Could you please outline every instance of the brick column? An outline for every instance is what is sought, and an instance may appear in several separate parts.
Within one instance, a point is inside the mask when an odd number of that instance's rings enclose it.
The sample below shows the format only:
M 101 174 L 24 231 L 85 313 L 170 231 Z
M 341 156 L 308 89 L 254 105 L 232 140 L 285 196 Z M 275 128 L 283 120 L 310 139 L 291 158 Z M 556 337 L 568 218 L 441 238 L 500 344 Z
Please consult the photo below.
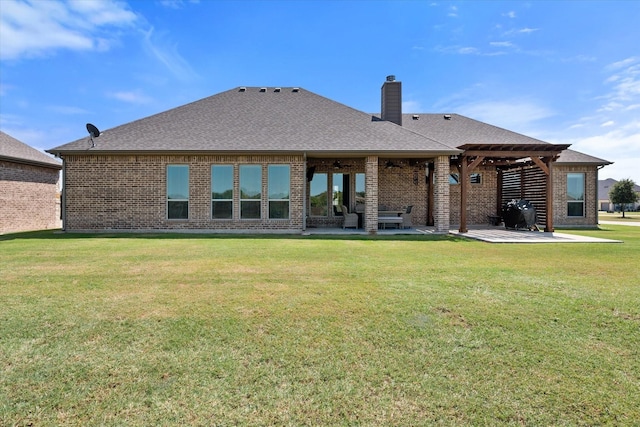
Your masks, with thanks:
M 367 156 L 365 160 L 365 189 L 366 193 L 365 198 L 365 207 L 364 230 L 372 234 L 377 234 L 378 224 L 378 156 Z
M 434 202 L 434 219 L 435 231 L 438 233 L 448 233 L 450 225 L 450 218 L 449 173 L 450 168 L 449 163 L 449 156 L 438 156 L 434 163 L 435 167 L 434 171 L 435 175 Z

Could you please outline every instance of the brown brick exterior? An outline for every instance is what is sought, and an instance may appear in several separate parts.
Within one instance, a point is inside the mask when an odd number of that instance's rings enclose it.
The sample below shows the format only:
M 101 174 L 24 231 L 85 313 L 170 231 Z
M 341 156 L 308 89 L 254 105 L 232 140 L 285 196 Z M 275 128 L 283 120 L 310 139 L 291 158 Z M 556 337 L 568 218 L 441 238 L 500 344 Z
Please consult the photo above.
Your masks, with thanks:
M 467 209 L 467 221 L 469 225 L 478 224 L 488 224 L 488 219 L 487 215 L 496 215 L 497 183 L 497 174 L 494 167 L 478 167 L 473 169 L 472 173 L 481 173 L 481 184 L 468 184 Z M 449 185 L 450 191 L 451 224 L 460 224 L 461 184 Z M 460 174 L 460 170 L 452 165 L 450 172 Z
M 181 156 L 150 155 L 138 156 L 83 156 L 71 155 L 65 157 L 66 175 L 65 192 L 65 231 L 92 230 L 257 230 L 265 231 L 302 230 L 303 191 L 305 179 L 304 160 L 301 156 L 228 156 L 189 155 Z M 263 166 L 263 180 L 262 219 L 244 220 L 239 219 L 239 191 L 234 192 L 234 218 L 229 220 L 211 219 L 211 168 L 213 164 L 234 164 L 234 182 L 238 185 L 238 166 L 244 164 L 259 164 Z M 267 168 L 268 164 L 290 164 L 291 170 L 290 219 L 268 219 L 267 181 Z M 168 220 L 166 209 L 166 167 L 171 164 L 189 164 L 189 220 Z
M 559 227 L 597 227 L 598 221 L 597 213 L 598 209 L 597 190 L 598 171 L 597 166 L 589 166 L 575 165 L 577 166 L 560 165 L 556 163 L 551 167 L 554 191 L 553 196 L 553 214 L 554 226 Z M 585 217 L 567 217 L 567 173 L 585 173 Z
M 5 161 L 0 161 L 0 234 L 6 233 L 61 228 L 59 206 L 60 201 L 58 187 L 60 173 L 58 169 Z
M 92 155 L 65 155 L 65 229 L 70 231 L 93 230 L 166 230 L 257 231 L 267 232 L 302 231 L 305 225 L 309 227 L 342 227 L 343 218 L 330 212 L 327 217 L 304 217 L 308 206 L 309 184 L 306 179 L 305 160 L 302 156 L 289 156 L 143 155 L 100 156 Z M 413 226 L 425 226 L 427 219 L 428 188 L 426 182 L 424 162 L 412 162 L 408 159 L 393 159 L 393 163 L 403 167 L 385 168 L 386 159 L 374 156 L 364 158 L 342 159 L 307 159 L 307 167 L 316 166 L 316 173 L 328 173 L 330 187 L 333 173 L 353 174 L 365 172 L 366 202 L 364 229 L 375 234 L 377 227 L 377 207 L 383 205 L 394 210 L 413 204 Z M 554 166 L 552 170 L 554 183 L 554 222 L 556 226 L 595 226 L 597 222 L 597 170 L 595 166 Z M 460 185 L 449 185 L 448 179 L 449 172 L 460 172 L 449 164 L 449 155 L 433 158 L 435 178 L 433 212 L 436 232 L 447 232 L 452 224 L 460 224 Z M 482 183 L 469 185 L 467 214 L 468 224 L 488 224 L 487 215 L 496 214 L 497 176 L 495 168 L 478 166 L 473 172 L 482 173 Z M 263 218 L 258 220 L 243 220 L 239 219 L 238 165 L 259 164 L 263 166 L 263 193 L 262 206 Z M 166 167 L 171 164 L 188 164 L 190 183 L 189 220 L 166 220 Z M 229 220 L 211 219 L 211 192 L 210 173 L 212 164 L 234 164 L 234 178 L 236 189 L 233 202 L 234 218 Z M 286 220 L 275 220 L 264 218 L 268 214 L 267 185 L 267 168 L 268 164 L 289 164 L 291 168 L 290 218 Z M 570 172 L 585 172 L 586 195 L 585 218 L 566 218 L 566 175 Z M 37 194 L 32 188 L 19 191 L 23 194 Z M 333 163 L 340 160 L 342 168 L 336 170 Z M 351 188 L 350 200 L 355 201 L 355 194 Z M 54 225 L 50 224 L 37 228 L 50 228 Z M 55 181 L 48 184 L 55 187 Z

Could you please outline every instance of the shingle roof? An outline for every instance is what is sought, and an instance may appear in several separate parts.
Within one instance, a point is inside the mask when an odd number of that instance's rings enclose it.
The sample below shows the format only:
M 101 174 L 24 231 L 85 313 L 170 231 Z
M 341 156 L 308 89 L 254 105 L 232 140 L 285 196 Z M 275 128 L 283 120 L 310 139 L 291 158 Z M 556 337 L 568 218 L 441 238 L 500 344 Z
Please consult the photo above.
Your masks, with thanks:
M 14 162 L 32 164 L 60 169 L 62 168 L 61 162 L 14 138 L 4 132 L 0 131 L 0 159 L 6 160 Z
M 291 87 L 273 88 L 246 87 L 233 89 L 186 105 L 104 131 L 95 141 L 95 147 L 91 148 L 89 136 L 47 151 L 53 153 L 90 152 L 124 152 L 155 151 L 255 153 L 266 152 L 291 152 L 315 154 L 329 154 L 386 153 L 398 155 L 435 154 L 458 154 L 459 150 L 389 122 L 382 121 L 370 115 L 308 91 Z
M 493 144 L 526 145 L 547 144 L 549 143 L 476 120 L 457 114 L 417 114 L 403 114 L 402 127 L 417 132 L 451 147 L 458 147 L 469 144 Z
M 612 164 L 612 162 L 582 153 L 571 149 L 568 149 L 561 152 L 556 162 L 566 164 L 587 164 L 604 165 L 608 165 Z

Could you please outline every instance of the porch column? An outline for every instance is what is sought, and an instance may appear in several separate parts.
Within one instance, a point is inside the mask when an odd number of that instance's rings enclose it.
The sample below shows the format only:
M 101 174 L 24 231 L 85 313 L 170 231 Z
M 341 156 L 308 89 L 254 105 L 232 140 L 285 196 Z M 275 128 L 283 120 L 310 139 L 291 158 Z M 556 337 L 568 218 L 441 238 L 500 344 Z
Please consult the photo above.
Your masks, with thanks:
M 371 234 L 377 234 L 378 224 L 378 156 L 367 156 L 365 159 L 365 207 L 364 230 Z
M 450 212 L 449 179 L 449 173 L 450 165 L 449 156 L 437 156 L 434 162 L 434 179 L 435 183 L 434 192 L 434 220 L 435 232 L 440 233 L 448 233 L 450 225 Z

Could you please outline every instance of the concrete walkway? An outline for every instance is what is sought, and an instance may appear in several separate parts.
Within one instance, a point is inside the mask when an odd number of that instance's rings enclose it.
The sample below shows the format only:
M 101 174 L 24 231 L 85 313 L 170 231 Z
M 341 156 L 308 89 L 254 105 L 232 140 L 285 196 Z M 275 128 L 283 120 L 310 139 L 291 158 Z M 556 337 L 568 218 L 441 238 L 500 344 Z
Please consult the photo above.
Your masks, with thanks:
M 631 222 L 621 221 L 599 221 L 599 224 L 611 225 L 615 225 L 634 226 L 640 226 L 640 222 L 630 221 Z
M 521 231 L 495 227 L 497 228 L 470 229 L 467 233 L 460 233 L 456 230 L 451 230 L 449 233 L 462 237 L 493 243 L 621 243 L 623 241 L 584 236 L 554 232 Z

